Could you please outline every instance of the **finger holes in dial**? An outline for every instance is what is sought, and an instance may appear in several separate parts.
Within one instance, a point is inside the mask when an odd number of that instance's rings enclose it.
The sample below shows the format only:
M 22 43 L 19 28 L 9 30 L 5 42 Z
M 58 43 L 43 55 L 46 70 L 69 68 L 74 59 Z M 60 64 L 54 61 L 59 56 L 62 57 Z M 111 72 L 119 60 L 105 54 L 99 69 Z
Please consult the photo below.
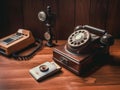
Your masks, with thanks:
M 81 31 L 78 32 L 81 33 Z
M 76 35 L 78 32 L 75 32 Z
M 76 43 L 75 41 L 74 45 L 78 44 Z
M 71 43 L 73 40 L 70 40 Z
M 74 34 L 71 35 L 74 36 Z
M 81 43 L 84 43 L 84 40 L 82 40 Z
M 78 45 L 80 45 L 80 42 L 78 42 Z
M 70 43 L 73 44 L 73 42 Z
M 84 40 L 88 39 L 86 38 L 85 36 Z

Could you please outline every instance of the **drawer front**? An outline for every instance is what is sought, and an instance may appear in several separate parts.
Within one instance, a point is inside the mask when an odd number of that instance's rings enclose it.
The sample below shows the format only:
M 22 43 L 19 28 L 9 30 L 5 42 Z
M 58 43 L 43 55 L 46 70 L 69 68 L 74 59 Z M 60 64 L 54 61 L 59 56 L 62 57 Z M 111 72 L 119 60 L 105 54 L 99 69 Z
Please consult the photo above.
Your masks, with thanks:
M 73 72 L 77 74 L 79 74 L 80 68 L 80 64 L 73 62 L 74 61 L 70 59 L 72 58 L 66 57 L 66 56 L 56 52 L 53 52 L 53 60 L 57 62 L 59 64 L 63 66 Z

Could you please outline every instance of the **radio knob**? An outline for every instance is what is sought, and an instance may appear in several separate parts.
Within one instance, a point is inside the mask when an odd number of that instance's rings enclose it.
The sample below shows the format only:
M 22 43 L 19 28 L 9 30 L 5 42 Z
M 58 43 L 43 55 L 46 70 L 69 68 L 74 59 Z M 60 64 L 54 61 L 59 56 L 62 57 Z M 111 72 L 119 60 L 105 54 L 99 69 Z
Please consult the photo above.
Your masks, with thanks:
M 49 70 L 49 67 L 46 65 L 42 65 L 39 67 L 40 71 L 45 72 Z

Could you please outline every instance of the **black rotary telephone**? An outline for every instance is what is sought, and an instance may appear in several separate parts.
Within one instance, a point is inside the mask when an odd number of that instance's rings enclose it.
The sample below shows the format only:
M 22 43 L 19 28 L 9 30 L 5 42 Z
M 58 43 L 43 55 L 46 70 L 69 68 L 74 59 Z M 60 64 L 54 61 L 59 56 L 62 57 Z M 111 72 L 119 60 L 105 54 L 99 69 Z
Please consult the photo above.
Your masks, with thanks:
M 66 50 L 67 50 L 72 53 L 78 54 L 87 53 L 90 51 L 92 51 L 97 48 L 105 47 L 109 48 L 109 46 L 110 46 L 114 43 L 114 39 L 113 39 L 112 35 L 108 34 L 105 30 L 99 29 L 88 25 L 80 26 L 82 25 L 76 27 L 74 32 L 68 37 L 68 41 L 66 45 Z
M 69 36 L 66 44 L 64 45 L 59 46 L 54 48 L 53 53 L 53 60 L 59 64 L 63 66 L 67 69 L 78 75 L 80 75 L 87 72 L 85 71 L 88 70 L 91 66 L 92 68 L 93 63 L 100 59 L 101 56 L 109 56 L 109 48 L 114 42 L 114 38 L 104 30 L 87 25 L 82 26 L 80 25 L 76 27 L 75 26 L 75 31 Z

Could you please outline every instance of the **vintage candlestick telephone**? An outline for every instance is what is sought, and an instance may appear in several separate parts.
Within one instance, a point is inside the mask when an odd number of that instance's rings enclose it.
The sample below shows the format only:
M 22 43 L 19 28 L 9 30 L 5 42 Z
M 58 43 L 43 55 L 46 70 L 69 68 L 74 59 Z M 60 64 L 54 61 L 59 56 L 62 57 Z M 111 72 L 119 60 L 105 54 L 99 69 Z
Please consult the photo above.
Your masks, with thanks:
M 46 12 L 42 11 L 41 10 L 38 14 L 38 17 L 40 21 L 45 22 L 46 26 L 47 26 L 47 30 L 44 35 L 45 38 L 48 42 L 45 44 L 49 47 L 51 47 L 55 45 L 53 42 L 53 40 L 54 36 L 52 31 L 53 25 L 55 21 L 55 14 L 51 12 L 51 7 L 49 6 L 47 6 L 47 11 Z M 57 44 L 57 39 L 56 42 Z
M 59 46 L 55 48 L 54 47 L 53 53 L 53 57 L 54 61 L 63 66 L 74 73 L 78 75 L 81 75 L 82 72 L 81 72 L 83 68 L 85 68 L 91 63 L 95 60 L 94 59 L 101 57 L 102 55 L 109 54 L 109 48 L 112 44 L 113 46 L 114 41 L 113 37 L 104 30 L 96 28 L 91 26 L 86 25 L 82 26 L 80 25 L 76 27 L 74 32 L 68 37 L 68 40 L 66 44 L 61 46 Z

